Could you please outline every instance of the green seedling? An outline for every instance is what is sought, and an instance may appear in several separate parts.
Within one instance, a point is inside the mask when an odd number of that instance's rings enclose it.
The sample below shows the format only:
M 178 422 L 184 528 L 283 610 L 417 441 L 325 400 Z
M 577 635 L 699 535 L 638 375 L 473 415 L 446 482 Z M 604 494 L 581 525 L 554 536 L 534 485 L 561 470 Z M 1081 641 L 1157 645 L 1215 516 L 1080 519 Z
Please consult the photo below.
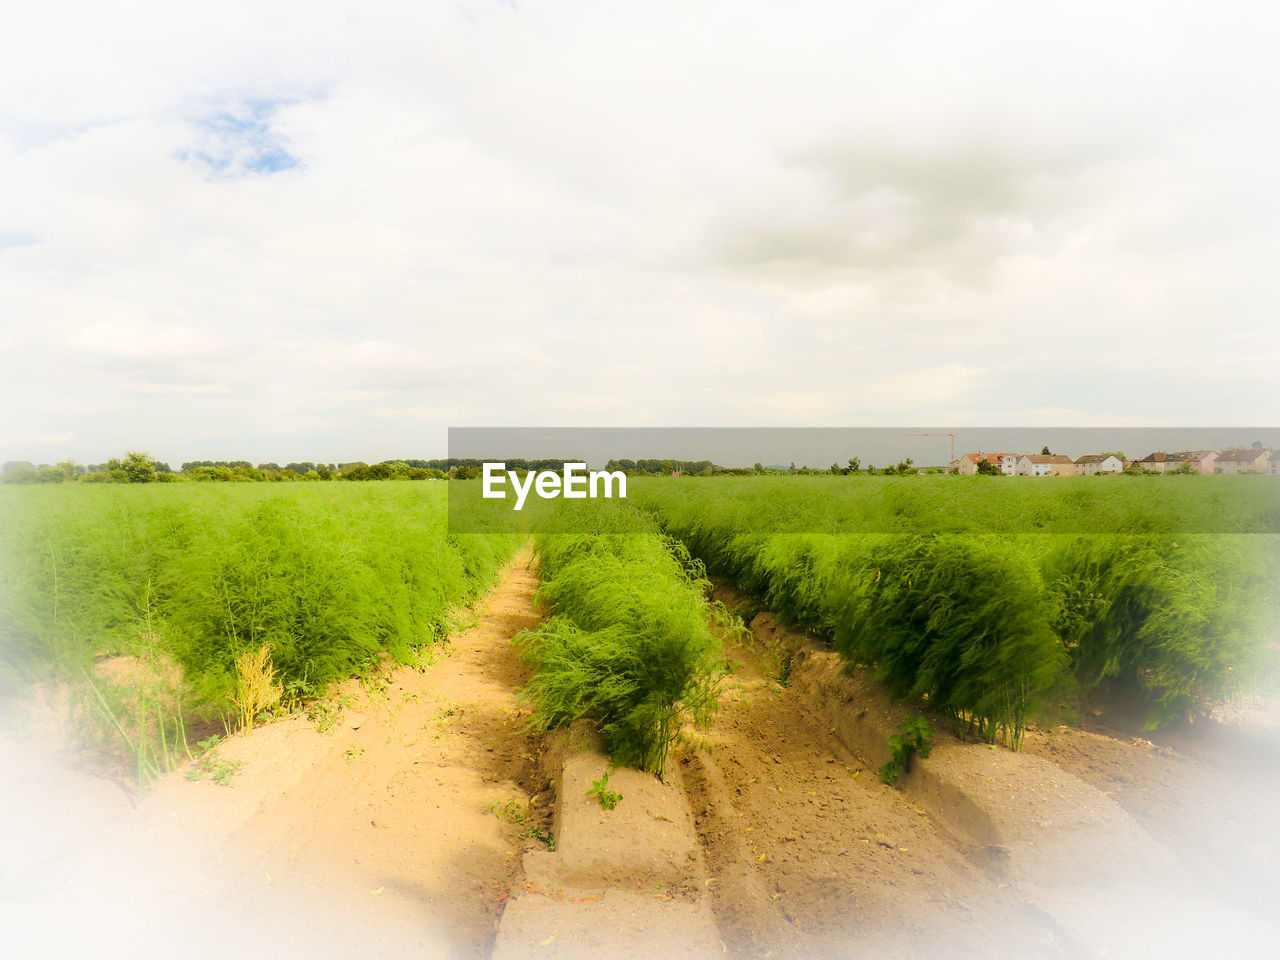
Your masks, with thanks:
M 909 771 L 912 756 L 917 754 L 923 758 L 928 756 L 931 750 L 932 728 L 922 716 L 907 715 L 900 726 L 898 733 L 889 737 L 889 746 L 892 758 L 879 768 L 880 779 L 885 783 L 892 786 L 896 785 L 901 775 Z
M 584 795 L 587 796 L 596 795 L 602 808 L 608 810 L 613 810 L 623 798 L 621 794 L 608 788 L 609 773 L 607 771 L 601 779 L 592 781 L 593 785 Z

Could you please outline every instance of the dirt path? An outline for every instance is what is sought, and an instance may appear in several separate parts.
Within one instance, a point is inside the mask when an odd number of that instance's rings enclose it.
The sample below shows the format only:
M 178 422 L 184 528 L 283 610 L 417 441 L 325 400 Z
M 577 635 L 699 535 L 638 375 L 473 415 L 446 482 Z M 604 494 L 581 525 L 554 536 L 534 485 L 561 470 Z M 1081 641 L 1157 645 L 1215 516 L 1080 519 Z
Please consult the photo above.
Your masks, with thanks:
M 96 956 L 302 955 L 317 957 L 413 956 L 467 958 L 487 956 L 506 891 L 519 874 L 521 852 L 538 843 L 525 837 L 522 823 L 536 783 L 538 742 L 526 729 L 527 714 L 515 697 L 526 676 L 511 637 L 538 620 L 531 603 L 536 583 L 526 550 L 504 572 L 502 580 L 476 612 L 475 623 L 443 645 L 439 661 L 422 671 L 402 667 L 344 686 L 322 725 L 300 717 L 267 725 L 219 746 L 221 759 L 242 764 L 227 785 L 170 775 L 132 812 L 97 824 L 98 812 L 82 803 L 87 842 L 62 850 L 56 822 L 29 824 L 40 838 L 43 887 L 3 916 L 20 920 L 30 942 L 54 954 L 91 947 Z
M 733 650 L 734 672 L 727 681 L 715 726 L 706 734 L 706 747 L 683 758 L 682 773 L 712 876 L 713 910 L 731 957 L 990 956 L 997 945 L 1025 957 L 1062 955 L 1055 929 L 969 858 L 973 851 L 900 793 L 880 782 L 874 768 L 842 748 L 821 719 L 793 692 L 765 675 L 759 651 L 746 647 Z
M 401 670 L 362 685 L 361 696 L 330 735 L 331 749 L 295 786 L 271 798 L 231 837 L 230 855 L 256 866 L 260 879 L 308 890 L 308 901 L 327 910 L 334 904 L 365 903 L 388 943 L 438 950 L 442 937 L 462 956 L 483 956 L 493 935 L 503 887 L 515 879 L 524 845 L 516 825 L 495 815 L 494 808 L 508 803 L 523 811 L 529 800 L 536 764 L 537 742 L 526 731 L 527 712 L 515 700 L 526 675 L 510 638 L 536 622 L 531 599 L 536 585 L 526 552 L 518 556 L 479 613 L 479 622 L 450 641 L 446 657 L 425 671 Z
M 1277 736 L 1205 723 L 1201 729 L 1137 735 L 1121 732 L 1089 717 L 1084 729 L 1065 727 L 1027 732 L 1026 752 L 1043 757 L 1092 785 L 1117 802 L 1154 837 L 1175 853 L 1202 886 L 1242 905 L 1249 912 L 1271 919 L 1280 893 L 1280 775 Z

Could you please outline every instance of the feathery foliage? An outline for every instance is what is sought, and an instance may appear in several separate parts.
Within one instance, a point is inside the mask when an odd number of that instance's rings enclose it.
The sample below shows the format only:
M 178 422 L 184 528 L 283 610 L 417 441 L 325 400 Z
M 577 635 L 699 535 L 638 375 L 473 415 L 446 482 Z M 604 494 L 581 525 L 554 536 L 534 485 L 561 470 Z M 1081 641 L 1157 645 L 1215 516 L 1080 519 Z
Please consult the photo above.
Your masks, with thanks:
M 1108 528 L 1134 531 L 1101 535 L 909 532 L 929 508 L 924 498 L 899 503 L 888 489 L 850 508 L 863 528 L 889 530 L 902 510 L 903 534 L 761 533 L 781 529 L 847 529 L 851 521 L 838 515 L 844 498 L 773 498 L 775 484 L 757 486 L 758 499 L 746 495 L 747 481 L 709 481 L 637 485 L 637 496 L 712 572 L 765 599 L 784 620 L 826 636 L 848 661 L 873 666 L 891 691 L 902 697 L 918 698 L 989 739 L 1016 743 L 1037 703 L 1118 695 L 1145 705 L 1151 725 L 1167 722 L 1230 690 L 1242 676 L 1257 670 L 1268 628 L 1276 623 L 1276 588 L 1280 572 L 1279 537 L 1267 534 L 1155 534 L 1147 512 L 1123 513 L 1133 504 L 1131 491 L 1109 504 L 1088 503 L 1089 515 L 1109 515 Z M 1076 527 L 1069 513 L 1076 490 L 1064 488 L 1052 511 L 1064 528 Z M 877 520 L 871 513 L 875 502 L 892 513 Z
M 647 534 L 559 534 L 542 536 L 537 543 L 542 583 L 537 596 L 552 615 L 538 627 L 519 636 L 525 658 L 536 670 L 525 692 L 535 705 L 535 723 L 544 730 L 585 718 L 596 721 L 614 760 L 662 775 L 669 747 L 686 721 L 705 722 L 714 706 L 721 656 L 720 643 L 710 629 L 700 566 L 681 564 L 670 543 L 654 531 Z
M 83 485 L 0 489 L 0 693 L 41 677 L 74 678 L 94 669 L 95 659 L 118 654 L 164 658 L 180 664 L 194 695 L 189 709 L 221 712 L 237 684 L 237 658 L 269 644 L 276 677 L 289 701 L 317 692 L 327 683 L 362 671 L 384 650 L 403 662 L 411 662 L 417 649 L 444 636 L 452 609 L 484 591 L 521 539 L 514 535 L 450 535 L 447 529 L 445 484 L 372 483 L 355 485 Z

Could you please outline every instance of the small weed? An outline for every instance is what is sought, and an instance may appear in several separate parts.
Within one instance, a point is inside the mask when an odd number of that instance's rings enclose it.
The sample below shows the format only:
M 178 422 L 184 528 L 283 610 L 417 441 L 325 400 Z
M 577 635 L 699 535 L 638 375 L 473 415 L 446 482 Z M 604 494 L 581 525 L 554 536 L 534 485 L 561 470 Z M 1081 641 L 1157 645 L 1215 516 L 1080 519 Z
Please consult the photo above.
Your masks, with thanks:
M 504 800 L 495 800 L 491 807 L 491 811 L 500 819 L 513 824 L 522 825 L 527 821 L 527 811 L 516 799 L 506 799 Z
M 532 802 L 524 807 L 517 800 L 509 798 L 504 800 L 495 800 L 491 806 L 491 810 L 500 820 L 522 827 L 521 836 L 539 842 L 553 852 L 555 848 L 554 836 L 530 821 L 530 809 Z
M 365 752 L 365 747 L 353 745 L 345 750 L 343 755 L 347 762 L 354 762 L 362 760 Z
M 779 651 L 779 663 L 777 672 L 774 678 L 778 684 L 784 687 L 788 687 L 791 682 L 791 676 L 795 660 L 795 655 L 794 651 L 788 650 L 783 651 Z
M 387 693 L 390 687 L 390 680 L 387 676 L 375 672 L 361 678 L 360 685 L 366 693 L 371 703 L 376 702 L 385 702 L 387 698 Z
M 202 753 L 185 775 L 186 779 L 193 781 L 204 779 L 210 779 L 221 785 L 229 785 L 232 777 L 243 765 L 243 760 L 228 760 L 218 755 L 217 748 L 224 738 L 216 735 L 198 742 Z
M 918 754 L 923 758 L 929 756 L 933 729 L 923 717 L 908 714 L 900 725 L 898 733 L 889 737 L 891 759 L 878 769 L 880 777 L 883 782 L 892 786 L 896 785 L 901 775 L 909 771 L 912 756 Z
M 307 718 L 316 724 L 317 730 L 322 733 L 327 733 L 336 727 L 341 721 L 344 711 L 354 705 L 354 699 L 348 694 L 337 694 L 314 702 L 310 707 L 307 713 Z
M 545 831 L 534 825 L 531 824 L 526 826 L 523 835 L 527 837 L 543 844 L 550 851 L 555 852 L 555 839 L 553 835 Z
M 596 795 L 602 808 L 612 811 L 623 798 L 621 794 L 608 788 L 609 773 L 607 771 L 601 779 L 592 781 L 593 785 L 584 795 L 587 796 Z

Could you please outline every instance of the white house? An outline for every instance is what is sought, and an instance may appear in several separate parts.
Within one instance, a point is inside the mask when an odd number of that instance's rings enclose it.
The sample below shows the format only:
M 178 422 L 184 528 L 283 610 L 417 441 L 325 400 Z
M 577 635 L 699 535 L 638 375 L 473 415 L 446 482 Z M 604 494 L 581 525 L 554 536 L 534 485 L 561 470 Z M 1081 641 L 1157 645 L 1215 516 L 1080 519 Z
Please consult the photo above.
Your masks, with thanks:
M 1021 476 L 1072 476 L 1075 471 L 1074 461 L 1069 457 L 1064 455 L 1028 454 L 1020 457 L 1017 463 L 1017 474 Z
M 1093 475 L 1103 473 L 1118 473 L 1123 472 L 1124 464 L 1120 458 L 1113 454 L 1101 454 L 1097 455 L 1085 455 L 1075 460 L 1075 475 Z

